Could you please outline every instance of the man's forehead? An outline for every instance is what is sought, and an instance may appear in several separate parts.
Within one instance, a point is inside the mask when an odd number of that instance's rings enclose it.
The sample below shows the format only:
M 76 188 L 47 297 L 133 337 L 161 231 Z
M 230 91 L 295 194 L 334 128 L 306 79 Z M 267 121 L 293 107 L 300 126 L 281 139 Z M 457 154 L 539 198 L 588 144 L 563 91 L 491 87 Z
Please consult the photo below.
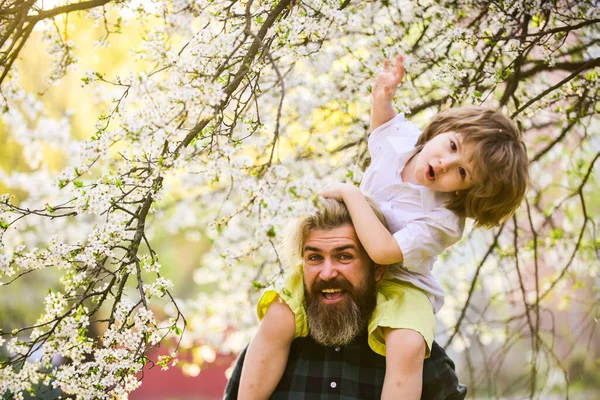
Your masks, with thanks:
M 358 250 L 360 247 L 360 242 L 352 225 L 347 224 L 340 227 L 332 229 L 316 229 L 311 231 L 307 237 L 304 244 L 304 249 L 310 248 L 311 249 L 332 249 L 351 246 Z

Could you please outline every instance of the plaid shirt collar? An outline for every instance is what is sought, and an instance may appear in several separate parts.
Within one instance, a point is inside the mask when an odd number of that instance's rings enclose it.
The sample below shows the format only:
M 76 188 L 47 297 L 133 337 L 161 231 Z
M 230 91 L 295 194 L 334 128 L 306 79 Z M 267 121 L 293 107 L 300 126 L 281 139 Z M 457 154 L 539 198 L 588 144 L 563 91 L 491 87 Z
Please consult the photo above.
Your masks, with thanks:
M 385 357 L 376 354 L 369 348 L 366 334 L 358 337 L 349 345 L 341 347 L 325 347 L 318 345 L 311 337 L 295 339 L 292 344 L 286 370 L 271 399 L 373 399 L 380 399 L 385 373 Z M 460 400 L 466 397 L 466 387 L 460 384 L 456 375 L 453 362 L 435 341 L 432 347 L 431 356 L 424 361 L 422 399 L 433 400 Z M 238 388 L 246 349 L 239 356 L 224 395 L 224 399 L 229 400 L 237 399 Z

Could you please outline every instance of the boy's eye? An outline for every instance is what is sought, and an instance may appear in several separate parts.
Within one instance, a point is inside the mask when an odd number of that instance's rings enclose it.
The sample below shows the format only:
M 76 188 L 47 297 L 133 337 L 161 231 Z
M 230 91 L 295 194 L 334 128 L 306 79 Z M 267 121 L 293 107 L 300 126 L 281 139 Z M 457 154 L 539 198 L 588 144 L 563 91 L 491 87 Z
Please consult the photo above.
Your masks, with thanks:
M 457 146 L 455 142 L 451 140 L 450 142 L 450 146 L 452 150 L 453 151 L 457 151 Z
M 466 177 L 466 170 L 464 168 L 460 167 L 459 168 L 459 172 L 461 176 L 462 179 L 464 180 Z

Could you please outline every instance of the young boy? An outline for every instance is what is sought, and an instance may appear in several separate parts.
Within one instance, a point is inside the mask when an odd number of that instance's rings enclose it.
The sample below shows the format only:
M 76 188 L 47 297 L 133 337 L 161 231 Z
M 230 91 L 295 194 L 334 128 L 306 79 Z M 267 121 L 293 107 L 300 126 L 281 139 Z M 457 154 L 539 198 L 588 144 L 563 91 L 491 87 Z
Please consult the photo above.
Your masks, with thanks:
M 382 398 L 416 399 L 420 398 L 423 360 L 429 355 L 435 331 L 435 314 L 443 304 L 445 294 L 431 272 L 436 257 L 462 237 L 465 217 L 473 218 L 477 226 L 489 227 L 501 224 L 515 211 L 524 196 L 528 181 L 528 160 L 520 132 L 512 122 L 496 111 L 479 107 L 452 109 L 435 116 L 422 133 L 393 109 L 392 99 L 404 74 L 403 57 L 398 55 L 396 65 L 392 68 L 387 61 L 372 90 L 373 103 L 369 149 L 372 160 L 359 189 L 349 184 L 333 184 L 323 189 L 321 195 L 343 201 L 350 212 L 353 224 L 361 243 L 372 260 L 379 265 L 389 265 L 385 278 L 378 284 L 378 304 L 369 323 L 369 344 L 374 351 L 386 357 L 386 373 Z M 240 399 L 267 399 L 276 386 L 283 372 L 290 344 L 294 338 L 308 335 L 303 303 L 301 280 L 288 278 L 286 290 L 279 293 L 266 291 L 259 304 L 259 317 L 264 317 L 259 330 L 248 350 L 240 387 Z M 385 215 L 390 231 L 379 221 L 366 201 L 363 192 L 369 193 Z M 337 293 L 329 291 L 322 296 L 330 301 Z

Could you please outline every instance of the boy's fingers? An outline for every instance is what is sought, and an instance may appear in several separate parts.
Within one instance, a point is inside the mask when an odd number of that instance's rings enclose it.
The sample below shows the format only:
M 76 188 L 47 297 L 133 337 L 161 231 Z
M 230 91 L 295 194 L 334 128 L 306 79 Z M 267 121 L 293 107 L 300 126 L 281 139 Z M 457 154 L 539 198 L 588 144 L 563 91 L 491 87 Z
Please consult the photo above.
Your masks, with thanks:
M 386 59 L 384 61 L 384 71 L 390 70 L 389 69 L 389 61 L 390 60 Z
M 394 75 L 399 79 L 397 80 L 401 80 L 402 79 L 404 74 L 404 70 L 403 66 L 399 65 L 395 67 Z
M 396 59 L 396 66 L 399 68 L 404 68 L 403 61 L 403 57 L 402 55 L 398 55 Z
M 403 55 L 398 55 L 396 59 L 397 61 L 396 66 L 398 73 L 400 79 L 402 79 L 405 71 L 403 63 Z

